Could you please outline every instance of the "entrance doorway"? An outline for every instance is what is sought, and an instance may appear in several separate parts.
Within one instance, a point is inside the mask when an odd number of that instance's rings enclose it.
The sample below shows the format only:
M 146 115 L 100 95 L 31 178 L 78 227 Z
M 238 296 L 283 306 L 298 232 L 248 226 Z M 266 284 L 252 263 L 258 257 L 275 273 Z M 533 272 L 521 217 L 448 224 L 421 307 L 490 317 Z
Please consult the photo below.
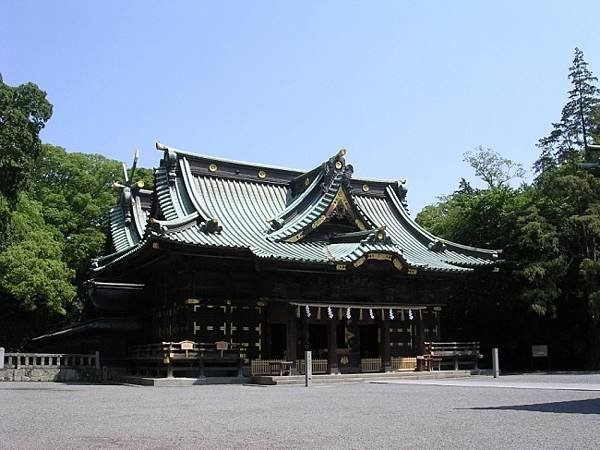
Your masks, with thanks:
M 287 344 L 286 324 L 273 323 L 270 327 L 270 357 L 274 359 L 282 359 L 286 356 Z
M 360 358 L 374 358 L 379 357 L 378 327 L 376 324 L 371 324 L 367 325 L 360 325 Z
M 309 324 L 309 348 L 313 353 L 313 359 L 321 359 L 325 358 L 328 352 L 327 325 L 325 324 Z

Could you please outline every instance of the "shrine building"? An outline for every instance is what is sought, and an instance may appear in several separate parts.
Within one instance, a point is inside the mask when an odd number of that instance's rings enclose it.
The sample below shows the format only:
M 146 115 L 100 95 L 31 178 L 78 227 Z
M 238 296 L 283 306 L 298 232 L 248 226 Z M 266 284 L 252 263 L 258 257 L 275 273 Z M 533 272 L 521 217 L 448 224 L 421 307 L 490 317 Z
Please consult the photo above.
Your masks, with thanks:
M 238 349 L 243 366 L 257 368 L 263 360 L 301 361 L 305 350 L 312 350 L 313 360 L 322 372 L 385 371 L 411 367 L 416 356 L 422 354 L 425 341 L 439 341 L 445 335 L 439 324 L 453 287 L 472 271 L 496 271 L 499 251 L 471 247 L 439 239 L 419 226 L 407 213 L 405 181 L 378 180 L 353 177 L 353 167 L 346 162 L 344 149 L 311 170 L 303 171 L 205 156 L 157 144 L 163 156 L 155 173 L 155 188 L 149 191 L 136 181 L 134 172 L 122 187 L 119 203 L 110 211 L 110 235 L 107 255 L 93 261 L 86 289 L 98 317 L 63 331 L 91 350 L 100 349 L 106 361 L 118 362 L 126 359 L 131 346 L 165 342 L 226 343 Z M 46 335 L 50 341 L 59 335 Z

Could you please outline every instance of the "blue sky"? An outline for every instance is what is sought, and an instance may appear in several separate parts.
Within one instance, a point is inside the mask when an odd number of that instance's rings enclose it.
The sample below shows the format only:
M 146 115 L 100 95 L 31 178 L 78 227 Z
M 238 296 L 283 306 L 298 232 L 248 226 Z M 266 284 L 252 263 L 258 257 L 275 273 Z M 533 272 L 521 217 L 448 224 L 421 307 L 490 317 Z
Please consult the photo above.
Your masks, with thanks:
M 488 146 L 529 168 L 537 155 L 536 140 L 549 132 L 552 121 L 558 120 L 569 88 L 567 76 L 575 45 L 583 50 L 592 70 L 600 76 L 600 1 L 543 1 L 517 2 L 317 1 L 161 2 L 77 1 L 43 2 L 0 0 L 0 72 L 10 86 L 32 80 L 47 92 L 55 111 L 41 138 L 72 151 L 94 152 L 130 162 L 134 149 L 140 147 L 143 166 L 154 167 L 161 155 L 153 149 L 155 141 L 205 154 L 304 169 L 315 167 L 343 147 L 348 149 L 347 161 L 354 165 L 356 176 L 408 180 L 408 202 L 413 215 L 440 195 L 453 192 L 461 178 L 474 179 L 472 171 L 462 160 L 462 154 L 480 145 Z

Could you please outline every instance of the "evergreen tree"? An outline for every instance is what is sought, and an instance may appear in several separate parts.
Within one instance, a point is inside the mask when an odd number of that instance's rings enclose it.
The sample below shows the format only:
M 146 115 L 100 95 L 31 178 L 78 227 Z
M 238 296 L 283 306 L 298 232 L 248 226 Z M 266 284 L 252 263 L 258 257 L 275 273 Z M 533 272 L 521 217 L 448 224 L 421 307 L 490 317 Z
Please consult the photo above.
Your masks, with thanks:
M 34 171 L 34 165 L 42 148 L 39 134 L 52 114 L 52 106 L 46 98 L 46 93 L 38 88 L 34 83 L 27 83 L 14 87 L 6 85 L 0 74 L 0 193 L 13 208 L 18 200 L 18 195 L 26 186 L 27 182 Z
M 41 150 L 40 132 L 52 114 L 52 106 L 46 98 L 46 93 L 32 83 L 27 83 L 14 87 L 5 84 L 0 73 L 0 250 L 6 242 L 11 213 L 17 205 L 19 193 L 26 189 L 30 177 L 34 170 L 36 161 Z
M 560 121 L 553 124 L 553 128 L 549 135 L 539 140 L 537 145 L 541 150 L 541 154 L 534 166 L 537 173 L 543 172 L 547 169 L 568 161 L 572 161 L 585 156 L 588 145 L 593 144 L 599 137 L 599 118 L 600 91 L 596 85 L 597 79 L 592 73 L 583 57 L 583 53 L 579 48 L 575 48 L 575 53 L 573 64 L 570 68 L 568 77 L 573 88 L 568 92 L 569 100 L 563 109 Z

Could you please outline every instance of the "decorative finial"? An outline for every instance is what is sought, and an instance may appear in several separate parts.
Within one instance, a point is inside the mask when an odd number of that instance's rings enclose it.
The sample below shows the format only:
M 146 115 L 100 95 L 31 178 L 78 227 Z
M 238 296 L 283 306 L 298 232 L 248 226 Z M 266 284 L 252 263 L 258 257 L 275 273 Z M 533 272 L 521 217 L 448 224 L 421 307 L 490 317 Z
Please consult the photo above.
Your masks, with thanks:
M 220 233 L 223 229 L 222 225 L 220 225 L 218 218 L 212 218 L 201 224 L 200 229 L 204 232 L 210 234 L 216 234 Z
M 123 162 L 122 161 L 122 166 L 124 179 L 126 184 L 128 185 L 129 183 L 129 177 L 127 169 L 127 165 Z
M 135 199 L 132 191 L 136 188 L 140 189 L 143 188 L 144 184 L 143 180 L 134 181 L 135 179 L 135 175 L 139 158 L 139 151 L 137 148 L 134 153 L 133 163 L 129 174 L 129 172 L 126 164 L 122 163 L 124 183 L 114 182 L 112 183 L 112 187 L 116 189 L 120 189 L 121 191 L 119 203 L 123 212 L 125 225 L 128 226 L 132 223 L 132 216 L 131 209 L 135 203 Z

